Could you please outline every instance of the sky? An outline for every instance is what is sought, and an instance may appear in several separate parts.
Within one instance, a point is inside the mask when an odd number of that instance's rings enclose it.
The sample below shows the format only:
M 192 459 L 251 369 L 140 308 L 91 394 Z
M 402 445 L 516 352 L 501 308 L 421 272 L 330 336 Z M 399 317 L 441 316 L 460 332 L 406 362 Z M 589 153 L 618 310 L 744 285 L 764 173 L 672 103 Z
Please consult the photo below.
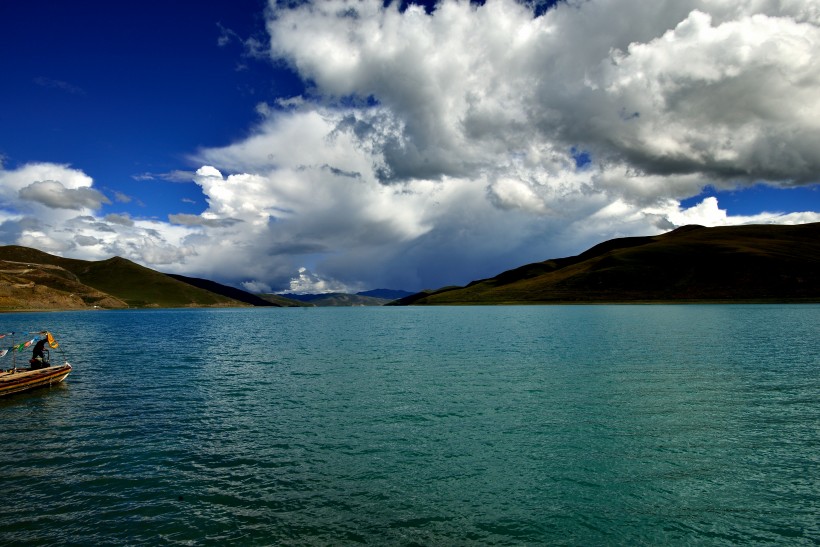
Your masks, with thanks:
M 92 261 L 120 256 L 159 271 L 205 278 L 255 292 L 354 292 L 378 288 L 417 290 L 464 284 L 528 263 L 577 254 L 608 238 L 661 234 L 682 225 L 790 224 L 820 221 L 820 7 L 816 0 L 627 0 L 388 2 L 383 1 L 145 0 L 141 2 L 30 0 L 0 3 L 0 245 L 24 245 L 62 256 Z

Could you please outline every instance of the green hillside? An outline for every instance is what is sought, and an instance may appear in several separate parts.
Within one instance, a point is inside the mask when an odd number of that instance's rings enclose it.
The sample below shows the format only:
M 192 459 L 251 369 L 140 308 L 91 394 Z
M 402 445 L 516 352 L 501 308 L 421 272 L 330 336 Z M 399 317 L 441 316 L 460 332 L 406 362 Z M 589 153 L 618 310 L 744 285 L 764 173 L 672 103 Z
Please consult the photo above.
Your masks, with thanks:
M 83 283 L 121 299 L 133 307 L 149 307 L 224 306 L 246 305 L 235 300 L 204 290 L 174 279 L 164 274 L 136 264 L 120 257 L 114 257 L 103 261 L 90 262 L 84 267 L 75 272 Z
M 420 293 L 401 300 L 399 304 L 594 303 L 614 302 L 777 301 L 820 302 L 820 223 L 793 226 L 759 225 L 707 228 L 699 226 L 687 226 L 662 235 L 616 239 L 602 243 L 577 256 L 544 261 L 509 270 L 489 279 L 475 281 L 464 287 L 451 287 Z
M 7 275 L 5 280 L 0 279 L 0 296 L 5 295 L 5 303 L 0 299 L 0 308 L 11 309 L 22 307 L 26 309 L 92 307 L 195 307 L 246 306 L 247 304 L 174 279 L 166 275 L 119 257 L 115 257 L 101 261 L 86 261 L 59 257 L 33 249 L 17 246 L 1 246 L 0 251 L 0 261 L 5 261 L 8 272 L 14 269 L 10 266 L 17 266 L 19 273 Z M 79 293 L 86 294 L 87 298 L 76 299 Z M 34 294 L 35 288 L 40 294 Z

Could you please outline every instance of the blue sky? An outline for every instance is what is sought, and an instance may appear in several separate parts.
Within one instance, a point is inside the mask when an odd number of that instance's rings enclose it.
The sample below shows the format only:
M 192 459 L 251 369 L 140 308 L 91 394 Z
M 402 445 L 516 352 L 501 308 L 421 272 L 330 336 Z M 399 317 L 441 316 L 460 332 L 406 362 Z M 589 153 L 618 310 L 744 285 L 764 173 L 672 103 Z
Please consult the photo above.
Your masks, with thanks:
M 301 81 L 283 67 L 277 70 L 269 59 L 249 58 L 241 41 L 253 38 L 265 40 L 264 1 L 198 2 L 165 2 L 150 0 L 136 7 L 115 2 L 4 2 L 0 7 L 4 81 L 1 89 L 3 138 L 0 148 L 7 166 L 35 161 L 71 164 L 93 177 L 97 188 L 130 196 L 132 202 L 114 204 L 106 209 L 141 216 L 166 216 L 170 212 L 201 212 L 205 199 L 189 177 L 186 185 L 148 184 L 144 175 L 192 169 L 185 157 L 199 147 L 224 145 L 244 136 L 257 117 L 255 106 L 261 101 L 301 93 Z
M 203 277 L 256 291 L 363 290 L 382 287 L 416 290 L 466 282 L 530 262 L 577 253 L 606 238 L 660 233 L 685 223 L 716 224 L 820 222 L 820 80 L 818 12 L 809 0 L 771 6 L 751 1 L 658 1 L 649 8 L 636 0 L 546 3 L 491 0 L 477 5 L 449 0 L 419 8 L 371 0 L 282 3 L 247 0 L 224 2 L 31 2 L 0 2 L 0 244 L 22 244 L 65 256 L 97 261 L 117 254 L 160 271 Z

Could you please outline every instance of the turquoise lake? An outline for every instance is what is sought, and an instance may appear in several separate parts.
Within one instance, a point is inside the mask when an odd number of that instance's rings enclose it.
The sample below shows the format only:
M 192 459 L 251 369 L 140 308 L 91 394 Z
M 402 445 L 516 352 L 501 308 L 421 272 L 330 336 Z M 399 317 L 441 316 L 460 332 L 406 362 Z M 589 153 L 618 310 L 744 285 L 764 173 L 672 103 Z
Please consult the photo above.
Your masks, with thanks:
M 3 314 L 1 331 L 52 330 L 75 371 L 59 386 L 0 399 L 0 545 L 809 545 L 820 544 L 820 305 L 654 305 L 650 306 L 547 306 L 173 310 L 152 310 Z

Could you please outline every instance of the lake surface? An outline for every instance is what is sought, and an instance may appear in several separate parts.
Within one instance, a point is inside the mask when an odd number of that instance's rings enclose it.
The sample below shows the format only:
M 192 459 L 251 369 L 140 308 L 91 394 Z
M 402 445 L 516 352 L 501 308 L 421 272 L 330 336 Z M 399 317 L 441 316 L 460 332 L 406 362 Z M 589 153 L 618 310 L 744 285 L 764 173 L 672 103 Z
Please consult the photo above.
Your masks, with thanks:
M 159 310 L 3 314 L 0 331 L 52 330 L 76 370 L 60 386 L 0 399 L 0 545 L 351 545 L 727 545 L 742 544 L 817 545 L 820 541 L 820 305 L 575 306 Z

